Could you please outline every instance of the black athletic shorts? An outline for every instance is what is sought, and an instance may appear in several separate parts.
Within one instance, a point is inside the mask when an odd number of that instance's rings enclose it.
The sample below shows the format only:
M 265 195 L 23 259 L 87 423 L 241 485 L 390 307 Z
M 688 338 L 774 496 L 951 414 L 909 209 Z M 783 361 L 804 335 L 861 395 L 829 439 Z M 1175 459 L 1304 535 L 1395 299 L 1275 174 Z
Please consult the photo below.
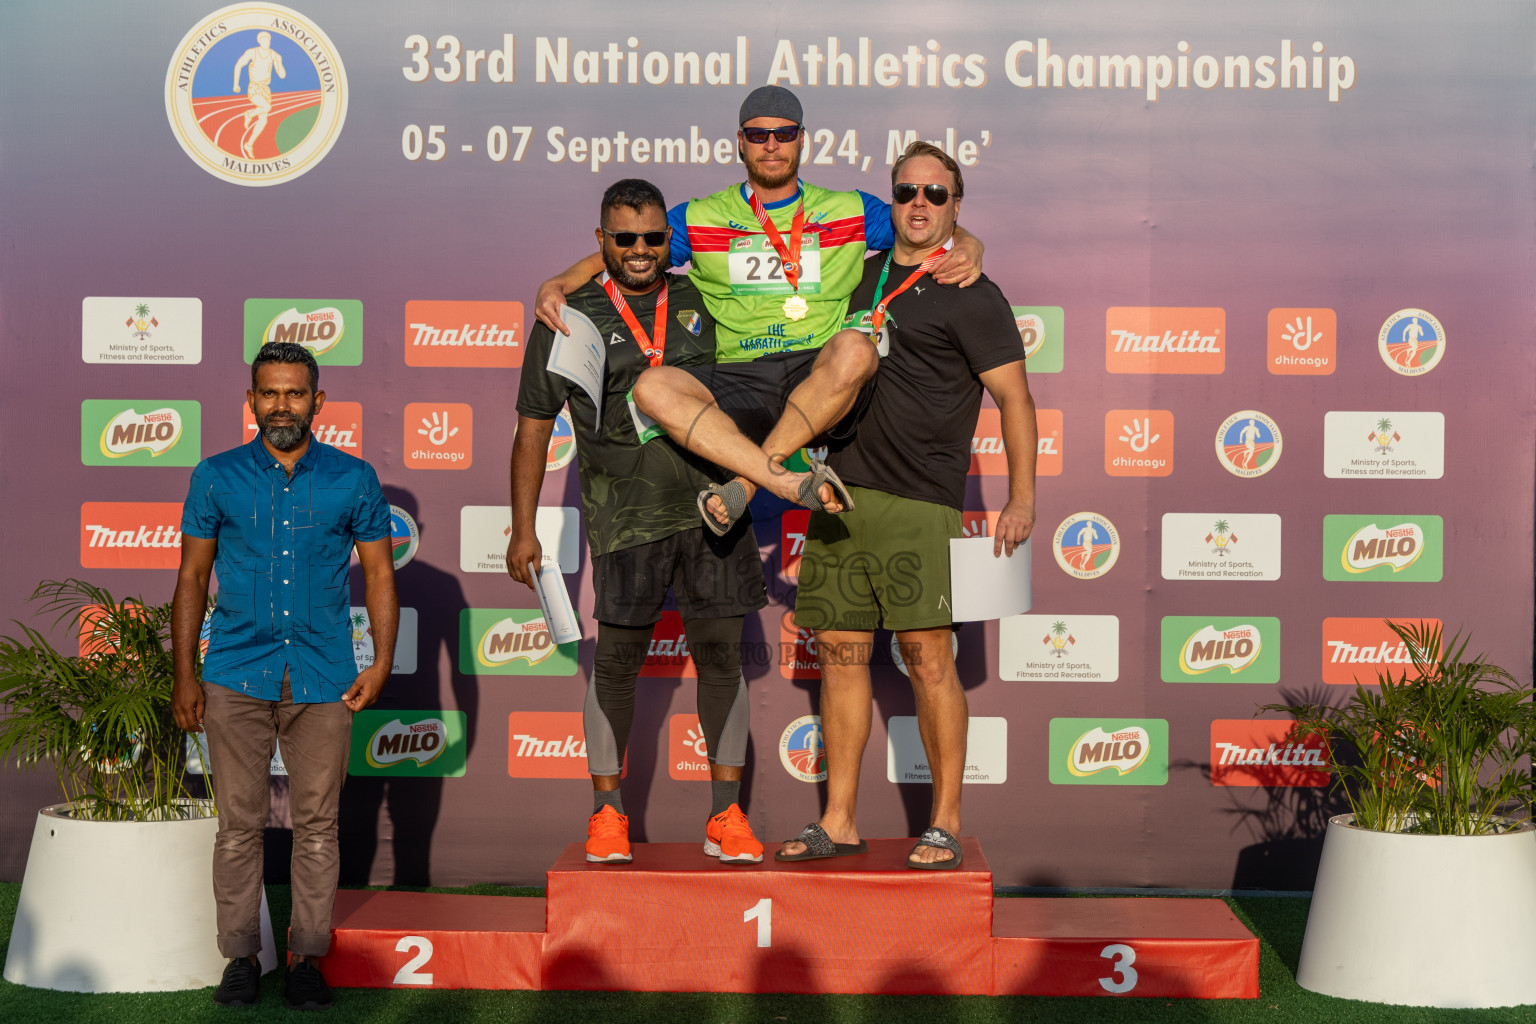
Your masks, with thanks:
M 790 395 L 809 375 L 821 350 L 815 349 L 769 355 L 750 361 L 683 367 L 686 371 L 704 384 L 710 391 L 717 405 L 753 443 L 761 445 L 778 421 L 786 413 Z M 858 417 L 868 403 L 875 383 L 871 380 L 866 383 L 851 413 L 826 433 L 837 440 L 851 437 Z
M 761 559 L 750 517 L 746 517 L 724 536 L 718 536 L 701 526 L 651 542 L 611 552 L 591 558 L 595 598 L 594 619 L 615 625 L 638 628 L 659 622 L 669 587 L 673 590 L 678 610 L 684 619 L 739 616 L 766 606 L 767 599 Z

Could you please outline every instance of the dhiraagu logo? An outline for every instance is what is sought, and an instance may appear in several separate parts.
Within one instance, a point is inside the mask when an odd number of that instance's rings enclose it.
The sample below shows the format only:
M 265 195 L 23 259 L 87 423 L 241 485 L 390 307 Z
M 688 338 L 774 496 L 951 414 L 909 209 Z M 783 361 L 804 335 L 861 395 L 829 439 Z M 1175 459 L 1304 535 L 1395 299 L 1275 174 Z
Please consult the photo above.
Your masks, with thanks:
M 371 709 L 354 714 L 348 772 L 354 775 L 460 777 L 466 772 L 466 716 L 464 712 L 440 710 L 426 711 L 404 711 Z
M 1443 575 L 1443 519 L 1433 515 L 1369 516 L 1349 515 L 1327 515 L 1324 520 L 1324 579 L 1335 581 L 1439 582 Z
M 361 301 L 346 299 L 258 299 L 246 299 L 244 310 L 244 359 L 251 364 L 262 345 L 269 342 L 288 342 L 302 345 L 311 351 L 320 365 L 361 365 L 363 352 L 363 306 Z
M 1168 780 L 1168 722 L 1162 719 L 1118 720 L 1059 718 L 1049 721 L 1049 777 L 1052 784 L 1081 785 L 1165 785 Z
M 555 644 L 540 610 L 536 609 L 463 609 L 460 614 L 459 668 L 466 675 L 512 675 L 573 676 L 577 669 L 577 646 L 576 642 Z
M 200 403 L 193 401 L 90 399 L 81 402 L 81 463 L 90 466 L 158 466 L 189 467 L 197 465 L 201 458 L 201 422 Z
M 1161 621 L 1161 677 L 1164 682 L 1275 684 L 1280 678 L 1280 620 L 1273 617 L 1230 617 L 1166 616 Z

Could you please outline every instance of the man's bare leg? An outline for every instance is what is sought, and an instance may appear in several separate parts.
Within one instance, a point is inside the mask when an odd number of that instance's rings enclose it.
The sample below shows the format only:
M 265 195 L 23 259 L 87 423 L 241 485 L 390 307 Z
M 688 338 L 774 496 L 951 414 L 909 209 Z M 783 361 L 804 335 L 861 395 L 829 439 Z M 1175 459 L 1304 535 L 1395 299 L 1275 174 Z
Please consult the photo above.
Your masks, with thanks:
M 935 629 L 897 632 L 897 639 L 913 685 L 919 728 L 932 775 L 933 803 L 930 824 L 940 827 L 959 838 L 961 825 L 961 799 L 968 730 L 968 707 L 953 658 L 952 639 L 953 631 L 949 626 Z M 953 860 L 952 851 L 931 847 L 918 847 L 911 857 L 914 861 L 931 863 Z
M 687 448 L 736 474 L 749 502 L 760 486 L 787 500 L 796 501 L 804 475 L 783 471 L 781 462 L 832 426 L 851 410 L 862 387 L 877 372 L 879 360 L 873 345 L 859 331 L 840 331 L 819 353 L 810 374 L 791 394 L 788 405 L 761 447 L 753 444 L 714 404 L 714 397 L 702 383 L 684 371 L 669 366 L 645 370 L 635 388 L 635 404 Z M 829 512 L 842 511 L 830 485 L 823 485 L 818 494 Z M 717 498 L 711 498 L 708 508 L 720 523 L 728 522 L 724 504 Z
M 856 823 L 856 806 L 862 759 L 871 729 L 872 703 L 868 662 L 873 640 L 873 632 L 843 631 L 816 631 L 817 650 L 829 653 L 823 656 L 820 710 L 823 743 L 826 755 L 828 803 L 818 823 L 835 844 L 857 844 L 859 839 Z M 780 852 L 789 857 L 806 851 L 804 843 L 792 839 L 780 845 Z

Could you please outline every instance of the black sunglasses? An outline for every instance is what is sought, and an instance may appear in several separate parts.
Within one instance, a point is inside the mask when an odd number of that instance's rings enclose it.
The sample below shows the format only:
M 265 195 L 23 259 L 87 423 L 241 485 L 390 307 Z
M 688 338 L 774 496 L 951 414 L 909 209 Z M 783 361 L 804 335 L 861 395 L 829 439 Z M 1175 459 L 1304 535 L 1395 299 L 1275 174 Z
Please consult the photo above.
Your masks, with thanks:
M 601 229 L 604 233 L 612 238 L 618 247 L 626 249 L 634 247 L 638 238 L 643 238 L 646 246 L 652 248 L 658 248 L 664 245 L 667 239 L 667 229 L 646 232 L 624 231 L 617 232 Z
M 747 127 L 743 126 L 740 130 L 747 141 L 758 146 L 766 143 L 771 134 L 780 144 L 786 144 L 795 141 L 802 129 L 802 125 L 791 125 L 776 128 L 756 127 Z
M 938 184 L 929 184 L 921 186 L 916 184 L 903 182 L 893 185 L 892 196 L 895 203 L 899 205 L 911 203 L 916 197 L 920 187 L 928 203 L 935 206 L 944 206 L 950 198 L 950 191 L 946 186 Z

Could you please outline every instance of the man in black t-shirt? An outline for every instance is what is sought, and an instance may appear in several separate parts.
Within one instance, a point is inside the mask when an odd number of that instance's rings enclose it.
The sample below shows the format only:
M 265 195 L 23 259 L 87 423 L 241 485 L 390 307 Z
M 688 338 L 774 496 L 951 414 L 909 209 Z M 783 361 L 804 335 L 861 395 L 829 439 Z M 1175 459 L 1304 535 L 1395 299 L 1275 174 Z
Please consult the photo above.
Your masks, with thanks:
M 541 323 L 529 335 L 517 401 L 518 423 L 511 460 L 512 531 L 506 556 L 511 578 L 530 586 L 543 556 L 534 523 L 554 418 L 568 402 L 575 435 L 584 514 L 591 558 L 598 636 L 583 715 L 594 802 L 586 848 L 588 862 L 629 862 L 632 857 L 618 784 L 634 710 L 635 682 L 670 587 L 674 593 L 698 676 L 698 710 L 710 765 L 713 801 L 703 851 L 728 863 L 758 863 L 763 852 L 737 802 L 747 742 L 748 702 L 739 660 L 744 615 L 767 604 L 761 564 L 750 520 L 717 537 L 702 528 L 696 495 L 713 481 L 711 467 L 661 436 L 644 441 L 627 397 L 642 370 L 654 365 L 701 366 L 715 362 L 715 326 L 700 295 L 685 276 L 664 273 L 669 231 L 662 194 L 647 181 L 625 178 L 605 191 L 597 233 L 606 270 L 566 297 L 569 307 L 591 320 L 605 344 L 601 413 L 583 387 L 547 368 L 554 334 Z
M 877 624 L 894 632 L 914 689 L 919 727 L 932 776 L 934 795 L 931 823 L 907 859 L 913 869 L 951 869 L 961 862 L 960 809 L 968 724 L 966 700 L 954 664 L 948 542 L 959 535 L 971 446 L 984 387 L 999 407 L 1009 470 L 1009 499 L 997 522 L 993 554 L 1010 556 L 1033 529 L 1037 427 L 1025 371 L 1025 353 L 1007 300 L 984 275 L 968 290 L 940 285 L 927 273 L 953 232 L 964 185 L 959 168 L 941 149 L 922 141 L 909 146 L 892 170 L 895 249 L 870 259 L 850 304 L 850 323 L 867 331 L 884 356 L 851 441 L 833 451 L 827 461 L 850 488 L 854 509 L 837 516 L 813 511 L 800 566 L 796 624 L 815 630 L 822 676 L 821 715 L 828 779 L 826 812 L 776 853 L 778 860 L 816 859 L 863 852 L 855 815 L 860 765 L 872 722 L 869 657 Z

